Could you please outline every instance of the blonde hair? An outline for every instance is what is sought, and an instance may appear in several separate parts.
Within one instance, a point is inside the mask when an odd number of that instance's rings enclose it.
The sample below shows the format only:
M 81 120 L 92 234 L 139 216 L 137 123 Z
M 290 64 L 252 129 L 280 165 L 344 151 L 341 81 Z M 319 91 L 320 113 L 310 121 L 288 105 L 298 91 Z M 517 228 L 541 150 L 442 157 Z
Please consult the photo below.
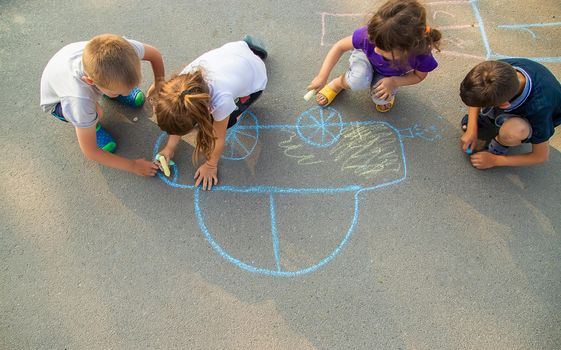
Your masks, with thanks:
M 136 51 L 130 43 L 122 37 L 111 34 L 103 34 L 95 37 L 89 41 L 84 50 L 82 58 L 83 62 L 84 70 L 90 79 L 97 85 L 104 88 L 109 88 L 120 87 L 131 88 L 139 85 L 141 78 L 140 60 Z
M 163 84 L 160 91 L 154 108 L 158 124 L 161 129 L 171 135 L 184 135 L 191 131 L 196 125 L 199 129 L 196 148 L 193 154 L 193 162 L 196 163 L 201 152 L 209 160 L 215 146 L 215 142 L 216 138 L 214 133 L 213 120 L 210 110 L 210 97 L 208 85 L 204 78 L 202 70 L 197 69 L 186 74 L 174 76 Z

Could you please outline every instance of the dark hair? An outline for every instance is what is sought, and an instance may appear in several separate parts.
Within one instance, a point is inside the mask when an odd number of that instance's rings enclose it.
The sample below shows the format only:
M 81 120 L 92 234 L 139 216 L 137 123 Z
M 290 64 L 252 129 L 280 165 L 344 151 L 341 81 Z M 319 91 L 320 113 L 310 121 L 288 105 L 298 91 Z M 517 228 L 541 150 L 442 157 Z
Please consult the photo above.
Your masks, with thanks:
M 193 162 L 197 161 L 199 153 L 203 153 L 206 159 L 210 159 L 211 154 L 214 149 L 216 136 L 214 134 L 213 123 L 213 119 L 210 112 L 210 98 L 208 85 L 204 78 L 203 73 L 199 68 L 189 73 L 181 75 L 176 75 L 162 85 L 155 107 L 155 112 L 158 124 L 161 129 L 172 135 L 184 135 L 189 133 L 196 125 L 199 129 L 196 148 L 193 157 Z
M 417 0 L 390 0 L 383 4 L 368 22 L 367 29 L 369 40 L 382 50 L 392 52 L 396 49 L 404 53 L 399 60 L 403 63 L 407 62 L 409 57 L 420 54 L 428 54 L 433 49 L 440 50 L 440 41 L 442 36 L 440 32 L 427 26 L 426 19 L 426 10 Z
M 515 69 L 507 63 L 499 61 L 485 61 L 475 66 L 465 77 L 460 86 L 460 95 L 462 100 L 466 105 L 474 107 L 487 107 L 496 106 L 500 104 L 511 100 L 516 94 L 519 88 L 519 81 Z

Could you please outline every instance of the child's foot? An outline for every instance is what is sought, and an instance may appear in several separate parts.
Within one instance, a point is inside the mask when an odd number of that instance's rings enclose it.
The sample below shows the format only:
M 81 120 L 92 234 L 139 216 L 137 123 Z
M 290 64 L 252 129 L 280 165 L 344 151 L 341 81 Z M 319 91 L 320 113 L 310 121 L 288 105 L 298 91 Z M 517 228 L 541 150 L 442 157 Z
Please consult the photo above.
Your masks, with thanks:
M 105 151 L 112 153 L 114 152 L 117 146 L 117 145 L 113 137 L 98 123 L 96 127 L 96 141 L 97 147 Z
M 342 89 L 337 90 L 333 88 L 328 84 L 323 87 L 316 95 L 316 102 L 321 106 L 328 106 L 334 99 L 341 90 Z
M 137 87 L 135 87 L 130 93 L 129 95 L 125 96 L 118 96 L 114 99 L 130 107 L 139 107 L 143 105 L 145 101 L 145 97 L 143 92 Z
M 265 44 L 263 41 L 251 35 L 245 35 L 243 39 L 242 40 L 246 42 L 252 52 L 263 60 L 267 59 L 268 53 Z
M 316 95 L 316 101 L 319 105 L 324 107 L 329 105 L 340 92 L 344 89 L 347 89 L 345 84 L 342 76 L 341 76 L 331 81 L 328 85 L 327 83 Z
M 490 142 L 488 146 L 488 151 L 496 155 L 505 155 L 508 153 L 509 147 L 502 144 L 495 138 L 493 138 Z

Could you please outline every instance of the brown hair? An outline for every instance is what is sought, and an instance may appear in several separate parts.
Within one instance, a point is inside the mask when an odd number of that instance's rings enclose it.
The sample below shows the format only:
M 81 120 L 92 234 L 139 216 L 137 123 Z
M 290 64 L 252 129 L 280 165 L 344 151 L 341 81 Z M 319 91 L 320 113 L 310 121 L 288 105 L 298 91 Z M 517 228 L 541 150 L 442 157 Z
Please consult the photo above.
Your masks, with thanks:
M 172 135 L 184 135 L 191 131 L 197 125 L 199 129 L 197 137 L 197 143 L 195 151 L 193 155 L 193 162 L 197 162 L 199 153 L 203 153 L 207 160 L 209 159 L 215 146 L 215 138 L 213 124 L 213 119 L 210 113 L 210 97 L 208 85 L 204 78 L 203 70 L 197 69 L 189 73 L 181 75 L 176 75 L 162 85 L 155 107 L 155 112 L 158 124 L 161 129 Z
M 502 103 L 507 102 L 515 96 L 519 87 L 519 83 L 516 71 L 512 66 L 507 63 L 499 61 L 485 61 L 475 66 L 465 77 L 460 86 L 460 95 L 462 100 L 466 105 L 474 107 L 486 107 L 497 106 Z
M 106 88 L 120 87 L 131 88 L 140 84 L 141 76 L 140 60 L 137 53 L 131 44 L 126 40 L 119 36 L 111 34 L 104 34 L 95 37 L 89 41 L 84 50 L 82 58 L 84 69 L 89 78 L 93 80 L 95 84 L 101 87 Z
M 409 57 L 420 54 L 428 54 L 433 49 L 440 50 L 440 41 L 442 36 L 440 32 L 427 26 L 426 19 L 426 9 L 416 0 L 389 0 L 381 6 L 368 22 L 367 26 L 367 30 L 369 41 L 375 44 L 380 50 L 391 52 L 393 57 L 393 50 L 398 50 L 404 53 L 400 58 L 400 63 L 405 64 Z

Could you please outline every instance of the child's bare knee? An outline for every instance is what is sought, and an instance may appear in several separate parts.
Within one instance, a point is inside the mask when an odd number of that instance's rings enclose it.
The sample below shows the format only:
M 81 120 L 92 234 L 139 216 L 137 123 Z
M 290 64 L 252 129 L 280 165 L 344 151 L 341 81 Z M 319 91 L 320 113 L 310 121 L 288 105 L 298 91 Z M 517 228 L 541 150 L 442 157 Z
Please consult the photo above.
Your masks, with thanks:
M 506 120 L 503 124 L 499 130 L 499 137 L 502 144 L 506 146 L 515 146 L 521 144 L 522 142 L 530 137 L 531 128 L 527 120 L 523 118 L 517 117 L 513 117 Z

